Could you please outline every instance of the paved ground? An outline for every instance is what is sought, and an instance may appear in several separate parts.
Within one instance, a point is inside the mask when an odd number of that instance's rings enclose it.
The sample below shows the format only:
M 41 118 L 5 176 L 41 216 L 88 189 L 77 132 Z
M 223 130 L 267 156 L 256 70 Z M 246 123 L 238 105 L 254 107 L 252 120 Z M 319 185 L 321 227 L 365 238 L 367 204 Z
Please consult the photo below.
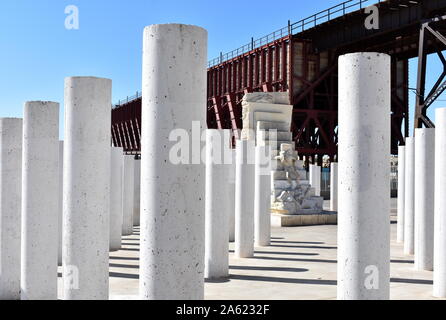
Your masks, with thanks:
M 216 282 L 205 282 L 205 299 L 245 299 L 249 300 L 264 299 L 336 299 L 336 226 L 306 226 L 302 227 L 272 228 L 272 245 L 268 247 L 262 247 L 256 248 L 255 258 L 246 259 L 236 259 L 233 255 L 233 244 L 230 245 L 230 277 L 226 281 Z M 391 255 L 391 299 L 432 299 L 432 272 L 421 272 L 413 270 L 413 256 L 404 256 L 402 244 L 397 244 L 395 240 L 396 236 L 396 201 L 392 198 L 391 227 L 392 232 Z M 135 228 L 135 234 L 123 238 L 123 249 L 110 254 L 110 282 L 112 299 L 137 299 L 138 285 L 138 268 L 139 228 Z

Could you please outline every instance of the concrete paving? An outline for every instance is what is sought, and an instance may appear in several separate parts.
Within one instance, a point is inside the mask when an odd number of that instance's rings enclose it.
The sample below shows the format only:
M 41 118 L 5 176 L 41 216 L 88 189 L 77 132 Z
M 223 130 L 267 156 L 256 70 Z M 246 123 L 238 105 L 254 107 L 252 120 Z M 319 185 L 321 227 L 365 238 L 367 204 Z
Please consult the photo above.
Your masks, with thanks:
M 311 300 L 336 299 L 336 226 L 332 225 L 325 226 L 311 226 L 272 228 L 271 247 L 255 247 L 255 258 L 241 259 L 235 258 L 233 242 L 230 246 L 230 277 L 224 281 L 205 282 L 205 299 L 223 300 L 228 299 L 234 300 L 245 299 L 249 300 L 272 299 Z M 392 239 L 391 246 L 391 299 L 433 299 L 432 294 L 432 272 L 422 271 L 415 271 L 413 263 L 413 256 L 404 256 L 403 251 L 403 245 L 396 243 L 396 199 L 392 199 L 391 222 Z M 139 227 L 135 227 L 133 235 L 123 237 L 123 250 L 110 253 L 110 299 L 138 299 Z M 328 208 L 329 202 L 325 201 L 324 206 Z

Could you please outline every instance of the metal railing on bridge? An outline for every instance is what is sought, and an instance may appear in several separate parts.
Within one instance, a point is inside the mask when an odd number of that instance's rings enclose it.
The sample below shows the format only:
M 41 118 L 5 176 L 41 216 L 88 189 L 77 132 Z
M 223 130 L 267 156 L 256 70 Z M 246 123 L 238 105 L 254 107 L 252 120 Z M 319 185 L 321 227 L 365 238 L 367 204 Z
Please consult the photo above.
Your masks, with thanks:
M 288 20 L 288 26 L 284 27 L 258 39 L 251 38 L 251 42 L 236 49 L 224 54 L 221 52 L 219 57 L 213 59 L 208 62 L 208 68 L 210 68 L 248 52 L 289 35 L 294 35 L 317 26 L 317 25 L 321 24 L 366 7 L 366 6 L 383 2 L 387 0 L 349 0 L 327 9 L 319 12 L 301 20 L 293 23 Z
M 208 62 L 208 68 L 210 68 L 248 52 L 289 35 L 294 35 L 317 26 L 321 24 L 366 7 L 366 6 L 383 2 L 387 0 L 349 0 L 327 9 L 319 12 L 308 17 L 293 23 L 289 21 L 287 26 L 273 32 L 256 40 L 252 38 L 250 43 L 242 46 L 225 54 L 221 53 L 219 57 L 213 59 Z M 128 103 L 134 100 L 141 98 L 142 93 L 138 91 L 135 95 L 126 97 L 126 99 L 120 100 L 112 106 L 115 108 Z
M 127 96 L 126 99 L 120 100 L 118 100 L 118 102 L 114 104 L 113 103 L 113 108 L 115 108 L 133 101 L 134 100 L 135 100 L 142 97 L 142 92 L 138 91 L 137 90 L 136 94 L 131 96 Z

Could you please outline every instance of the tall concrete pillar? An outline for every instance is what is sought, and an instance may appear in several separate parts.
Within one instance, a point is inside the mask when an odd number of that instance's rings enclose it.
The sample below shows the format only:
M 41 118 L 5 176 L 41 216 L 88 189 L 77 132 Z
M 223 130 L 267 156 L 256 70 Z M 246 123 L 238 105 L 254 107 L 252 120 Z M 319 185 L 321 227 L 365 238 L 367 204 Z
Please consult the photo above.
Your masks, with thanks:
M 21 186 L 22 178 L 22 119 L 14 118 L 0 118 L 0 235 L 0 300 L 16 300 L 20 299 L 20 255 L 21 241 L 20 237 L 21 233 L 21 198 L 22 190 Z
M 59 103 L 51 102 L 34 101 L 25 103 L 24 108 L 23 131 L 22 176 L 22 227 L 21 258 L 21 300 L 57 300 L 57 266 L 59 235 L 58 228 L 59 214 L 58 210 L 59 182 L 59 138 Z
M 255 146 L 255 168 L 254 191 L 254 242 L 256 246 L 269 246 L 271 237 L 271 148 L 268 146 Z
M 239 258 L 247 258 L 254 256 L 254 203 L 255 163 L 255 142 L 252 140 L 237 140 L 236 147 L 236 168 L 235 213 L 235 256 Z
M 136 226 L 140 226 L 140 196 L 141 174 L 141 160 L 139 159 L 135 159 L 134 162 L 134 203 L 133 208 L 134 212 L 133 217 L 133 225 Z
M 339 105 L 343 106 L 339 111 L 339 169 L 338 240 L 338 284 L 337 289 L 338 299 L 355 300 L 372 300 L 389 299 L 390 265 L 390 185 L 389 181 L 390 171 L 390 144 L 391 134 L 390 129 L 391 93 L 390 56 L 379 53 L 354 53 L 341 56 L 339 60 Z
M 332 162 L 330 165 L 330 211 L 338 211 L 338 163 Z
M 230 214 L 233 212 L 233 203 L 230 202 L 231 198 L 230 193 L 230 185 L 227 179 L 232 165 L 225 162 L 225 154 L 229 153 L 230 134 L 229 130 L 220 130 L 208 129 L 206 132 L 206 183 L 205 206 L 205 278 L 212 279 L 227 277 L 229 272 L 228 265 L 228 254 L 229 246 L 228 239 Z
M 110 196 L 110 250 L 115 251 L 121 249 L 121 243 L 123 219 L 123 167 L 124 163 L 123 148 L 117 147 L 111 147 L 111 173 Z
M 431 271 L 433 267 L 434 239 L 434 203 L 435 181 L 435 129 L 432 128 L 415 129 L 415 194 L 414 204 L 415 228 L 414 245 L 415 249 L 414 262 L 416 270 L 426 270 Z
M 434 249 L 433 294 L 435 297 L 446 298 L 446 196 L 446 161 L 446 108 L 436 109 L 436 118 L 435 157 L 435 198 Z
M 133 155 L 126 155 L 124 156 L 123 183 L 123 212 L 122 235 L 126 236 L 133 234 L 133 227 L 134 205 L 134 183 L 135 161 Z
M 63 147 L 64 143 L 63 141 L 59 141 L 59 155 L 58 170 L 59 168 L 58 175 L 59 180 L 58 187 L 59 185 L 58 200 L 58 232 L 59 236 L 58 243 L 58 265 L 62 265 L 62 241 L 63 213 Z
M 235 148 L 230 150 L 231 156 L 231 167 L 229 168 L 229 172 L 228 177 L 229 187 L 230 203 L 232 203 L 232 205 L 229 218 L 229 241 L 234 243 L 235 239 L 235 186 L 236 164 L 236 152 Z
M 414 255 L 414 210 L 415 188 L 415 149 L 414 137 L 406 137 L 405 155 L 405 193 L 404 200 L 405 198 L 404 209 L 404 254 L 409 255 Z
M 197 26 L 173 24 L 147 26 L 144 31 L 143 58 L 142 136 L 141 189 L 141 223 L 140 298 L 145 299 L 204 299 L 204 280 L 205 180 L 205 167 L 201 160 L 201 149 L 200 134 L 206 124 L 205 114 L 206 98 L 207 31 Z M 178 147 L 182 148 L 179 156 Z M 175 138 L 181 142 L 174 142 Z
M 315 194 L 316 196 L 320 196 L 321 186 L 321 167 L 316 165 L 310 165 L 309 176 L 310 184 L 315 190 Z
M 64 191 L 63 212 L 64 216 L 63 227 L 63 288 L 65 300 L 88 300 L 109 299 L 109 230 L 111 147 L 110 149 L 111 105 L 112 80 L 92 77 L 71 77 L 65 79 L 65 128 L 63 193 Z
M 398 187 L 397 196 L 398 194 L 397 203 L 397 242 L 402 243 L 404 242 L 404 219 L 405 189 L 405 146 L 399 146 L 398 149 Z

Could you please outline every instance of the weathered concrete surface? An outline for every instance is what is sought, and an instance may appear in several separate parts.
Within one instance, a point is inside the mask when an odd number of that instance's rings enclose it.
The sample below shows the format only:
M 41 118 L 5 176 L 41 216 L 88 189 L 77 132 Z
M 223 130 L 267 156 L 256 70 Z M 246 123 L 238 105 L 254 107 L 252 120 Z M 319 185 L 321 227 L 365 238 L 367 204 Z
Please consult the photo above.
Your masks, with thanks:
M 141 165 L 141 270 L 140 295 L 142 299 L 202 299 L 204 286 L 203 273 L 204 266 L 205 184 L 205 166 L 200 161 L 200 135 L 206 124 L 205 114 L 202 109 L 206 102 L 207 31 L 197 26 L 174 24 L 151 25 L 144 29 L 143 56 L 142 118 L 141 145 L 142 160 Z M 190 157 L 177 162 L 173 154 L 177 143 L 173 141 L 179 134 L 191 140 L 192 147 L 188 150 Z
M 230 245 L 230 276 L 227 282 L 205 282 L 205 299 L 225 299 L 246 300 L 273 299 L 320 300 L 325 299 L 336 300 L 336 237 L 336 225 L 318 226 L 291 227 L 285 228 L 272 228 L 272 246 L 267 248 L 256 248 L 256 258 L 235 259 L 233 251 L 234 245 Z M 426 271 L 415 271 L 413 263 L 413 258 L 403 255 L 403 244 L 396 243 L 396 199 L 392 199 L 391 220 L 392 239 L 391 244 L 391 272 L 390 299 L 432 299 L 432 272 Z M 138 272 L 139 228 L 135 227 L 133 236 L 123 237 L 123 249 L 110 254 L 110 287 L 111 299 L 138 299 Z M 324 208 L 329 209 L 329 202 L 326 200 Z
M 389 238 L 388 217 L 387 213 L 390 209 L 389 194 L 390 158 L 389 154 L 391 135 L 390 130 L 391 92 L 390 56 L 379 53 L 354 53 L 344 55 L 339 58 L 339 105 L 343 107 L 339 109 L 339 135 L 338 158 L 339 164 L 338 205 L 338 260 L 338 300 L 385 300 L 389 298 Z
M 22 136 L 23 120 L 16 118 L 0 118 L 0 236 L 0 299 L 11 299 L 16 300 L 20 298 L 20 264 L 21 256 L 20 252 L 21 242 L 21 200 L 22 190 L 21 186 L 22 168 Z
M 62 256 L 64 271 L 64 299 L 72 300 L 107 299 L 109 291 L 109 284 L 107 274 L 109 243 L 110 174 L 111 158 L 110 140 L 112 81 L 108 79 L 89 77 L 72 77 L 65 80 L 65 124 L 63 202 L 63 249 Z
M 22 193 L 21 256 L 21 300 L 52 300 L 57 298 L 57 280 L 56 276 L 59 244 L 59 153 L 59 103 L 46 101 L 31 101 L 24 104 L 22 170 Z

